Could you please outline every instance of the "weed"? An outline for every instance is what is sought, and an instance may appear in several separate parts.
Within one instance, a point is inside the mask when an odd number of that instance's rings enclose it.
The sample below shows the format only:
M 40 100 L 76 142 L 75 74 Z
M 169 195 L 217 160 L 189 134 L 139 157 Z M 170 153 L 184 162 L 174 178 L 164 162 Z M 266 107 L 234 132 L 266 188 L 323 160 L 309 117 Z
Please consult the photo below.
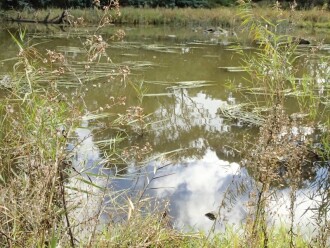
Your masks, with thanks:
M 293 41 L 292 37 L 277 34 L 280 23 L 274 24 L 266 19 L 259 21 L 251 10 L 249 3 L 243 3 L 241 13 L 243 24 L 249 31 L 253 39 L 258 41 L 259 48 L 255 56 L 248 56 L 243 60 L 251 79 L 249 81 L 253 86 L 263 89 L 268 110 L 265 120 L 260 127 L 259 136 L 250 152 L 245 163 L 257 180 L 255 197 L 251 199 L 253 206 L 250 219 L 247 223 L 246 232 L 249 246 L 254 247 L 261 243 L 264 247 L 269 245 L 270 233 L 267 221 L 269 214 L 267 208 L 268 202 L 272 195 L 276 194 L 276 186 L 286 184 L 290 189 L 290 207 L 289 246 L 293 247 L 297 246 L 294 236 L 297 228 L 294 224 L 295 215 L 296 193 L 302 185 L 304 167 L 312 166 L 314 160 L 310 157 L 316 155 L 309 149 L 312 145 L 311 141 L 303 131 L 294 132 L 295 129 L 304 124 L 289 116 L 285 108 L 286 98 L 286 91 L 298 92 L 294 83 L 290 85 L 289 80 L 295 77 L 296 70 L 295 65 L 298 58 L 295 54 L 297 43 Z M 309 79 L 314 77 L 304 76 L 309 83 L 307 87 L 305 80 L 301 83 L 303 94 L 297 94 L 296 99 L 300 104 L 302 113 L 306 113 L 310 120 L 315 121 L 319 112 L 325 114 L 321 109 L 320 99 Z M 314 128 L 315 123 L 310 125 Z M 327 130 L 323 133 L 327 135 Z

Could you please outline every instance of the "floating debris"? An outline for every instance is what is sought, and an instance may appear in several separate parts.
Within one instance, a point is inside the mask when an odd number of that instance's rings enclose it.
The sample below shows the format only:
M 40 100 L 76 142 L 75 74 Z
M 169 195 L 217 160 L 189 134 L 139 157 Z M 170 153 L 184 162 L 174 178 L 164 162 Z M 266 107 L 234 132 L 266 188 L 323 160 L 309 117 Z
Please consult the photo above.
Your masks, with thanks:
M 57 47 L 56 51 L 61 52 L 77 53 L 86 53 L 85 49 L 79 47 L 67 46 L 57 46 Z
M 112 42 L 111 45 L 111 49 L 121 49 L 126 50 L 137 49 L 142 48 L 140 47 L 144 44 L 140 42 L 128 42 L 122 41 L 120 42 Z
M 82 118 L 82 120 L 87 121 L 101 119 L 113 116 L 116 116 L 112 113 L 105 113 L 93 114 L 89 113 L 85 115 Z
M 185 54 L 190 52 L 190 47 L 182 47 L 181 50 L 181 54 Z
M 202 57 L 216 58 L 220 57 L 218 56 L 220 55 L 203 55 Z
M 174 47 L 176 46 L 171 47 L 165 46 L 155 44 L 152 44 L 148 45 L 143 45 L 142 48 L 146 50 L 150 50 L 164 53 L 180 53 L 181 49 L 181 47 Z
M 321 50 L 325 51 L 329 51 L 330 53 L 330 44 L 325 44 L 321 46 L 320 49 Z
M 145 97 L 151 97 L 166 96 L 171 96 L 174 94 L 172 93 L 150 93 L 142 95 Z
M 247 109 L 249 105 L 245 104 L 239 104 L 233 105 L 225 104 L 218 108 L 218 114 L 226 118 L 234 121 L 238 121 L 243 125 L 250 125 L 261 126 L 264 122 L 264 118 L 258 113 Z
M 13 83 L 9 75 L 4 75 L 2 79 L 0 81 L 0 87 L 9 89 L 13 88 Z
M 176 84 L 167 88 L 175 90 L 175 89 L 190 88 L 195 88 L 208 86 L 212 86 L 214 84 L 210 84 L 210 81 L 181 81 L 177 82 L 170 83 L 172 84 Z
M 126 54 L 121 54 L 122 56 L 131 57 L 137 57 L 140 55 L 136 54 L 130 54 L 124 53 Z
M 156 64 L 150 61 L 126 61 L 122 63 L 122 65 L 126 65 L 129 66 L 130 69 L 135 70 L 142 69 L 146 67 L 148 67 L 155 66 Z
M 209 219 L 213 221 L 217 219 L 217 213 L 213 212 L 208 212 L 210 213 L 206 213 L 205 216 Z
M 218 67 L 219 69 L 223 69 L 229 72 L 247 72 L 245 71 L 247 70 L 242 67 Z

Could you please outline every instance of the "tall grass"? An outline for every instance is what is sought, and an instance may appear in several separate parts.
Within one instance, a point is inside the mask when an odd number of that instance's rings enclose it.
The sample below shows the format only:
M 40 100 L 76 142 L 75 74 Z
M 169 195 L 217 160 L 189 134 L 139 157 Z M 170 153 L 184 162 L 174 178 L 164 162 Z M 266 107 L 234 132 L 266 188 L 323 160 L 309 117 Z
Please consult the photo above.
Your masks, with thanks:
M 225 7 L 210 9 L 202 9 L 180 8 L 171 9 L 163 8 L 140 8 L 126 7 L 121 9 L 121 14 L 115 17 L 111 18 L 111 22 L 115 24 L 135 24 L 168 25 L 193 26 L 219 26 L 236 28 L 241 24 L 242 20 L 238 15 L 237 8 L 231 7 Z M 330 15 L 328 11 L 316 8 L 309 10 L 294 10 L 296 11 L 286 10 L 276 11 L 276 6 L 274 7 L 256 7 L 251 10 L 255 17 L 259 19 L 263 17 L 274 23 L 280 19 L 285 20 L 288 27 L 325 28 L 330 27 Z M 43 9 L 32 12 L 27 10 L 19 11 L 8 11 L 3 14 L 2 19 L 26 19 L 34 21 L 43 20 L 49 13 L 51 17 L 59 16 L 63 10 L 59 9 Z M 82 20 L 87 25 L 94 24 L 98 24 L 105 12 L 97 9 L 70 9 L 71 24 L 81 24 Z
M 328 119 L 329 111 L 322 101 L 329 102 L 329 92 L 320 94 L 317 89 L 320 85 L 314 71 L 306 70 L 301 83 L 297 83 L 296 77 L 299 66 L 310 64 L 309 56 L 302 58 L 295 53 L 298 43 L 294 38 L 288 35 L 282 35 L 278 33 L 281 22 L 274 23 L 266 18 L 257 18 L 249 3 L 242 3 L 240 13 L 243 25 L 253 40 L 257 41 L 259 45 L 257 52 L 253 56 L 245 54 L 239 51 L 243 58 L 243 64 L 250 76 L 248 82 L 251 88 L 257 88 L 262 90 L 264 97 L 262 102 L 256 101 L 257 106 L 266 104 L 267 110 L 264 115 L 265 121 L 261 124 L 258 137 L 254 140 L 254 144 L 246 156 L 245 165 L 256 179 L 254 196 L 250 200 L 251 207 L 250 212 L 251 218 L 247 220 L 247 225 L 245 230 L 248 247 L 256 247 L 261 244 L 265 247 L 269 247 L 269 240 L 271 235 L 270 226 L 267 220 L 271 214 L 267 206 L 271 198 L 276 195 L 277 185 L 287 185 L 290 190 L 290 223 L 287 229 L 289 236 L 287 247 L 294 247 L 298 246 L 295 234 L 298 228 L 295 224 L 295 213 L 297 194 L 303 183 L 305 170 L 318 164 L 322 166 L 323 161 L 328 161 L 330 157 L 325 157 L 315 149 L 315 142 L 326 150 L 330 141 L 325 142 L 323 137 L 328 137 L 329 133 Z M 310 245 L 322 247 L 329 245 L 329 240 L 325 237 L 329 231 L 328 217 L 329 205 L 321 205 L 315 210 L 317 218 L 326 219 L 321 226 L 315 226 L 319 240 Z M 286 107 L 288 98 L 287 92 L 291 92 L 300 107 L 300 112 L 306 114 L 307 118 L 303 120 L 298 120 L 290 115 Z M 316 131 L 321 122 L 323 127 L 320 138 L 313 141 L 308 136 L 300 127 L 305 125 Z M 329 65 L 329 58 L 323 55 L 323 59 Z M 321 188 L 327 188 L 327 184 L 323 182 Z M 306 63 L 297 62 L 305 59 Z M 281 10 L 279 9 L 275 13 L 280 14 Z M 298 126 L 298 132 L 294 131 Z
M 1 118 L 1 164 L 0 168 L 1 182 L 1 203 L 2 210 L 0 214 L 1 224 L 0 230 L 2 234 L 0 240 L 1 246 L 16 247 L 31 247 L 35 245 L 42 247 L 50 241 L 53 233 L 64 235 L 69 229 L 63 228 L 60 232 L 59 222 L 67 213 L 65 209 L 66 204 L 62 190 L 64 186 L 64 171 L 68 169 L 68 165 L 66 149 L 67 132 L 70 132 L 75 114 L 71 112 L 65 103 L 58 104 L 58 100 L 55 95 L 46 91 L 43 96 L 38 94 L 32 93 L 24 100 L 16 95 L 10 95 L 3 103 Z
M 0 186 L 1 196 L 0 203 L 2 210 L 0 214 L 1 225 L 0 230 L 1 234 L 0 241 L 1 246 L 8 247 L 43 247 L 50 244 L 55 235 L 62 236 L 70 243 L 74 243 L 68 216 L 66 197 L 64 191 L 66 172 L 71 167 L 66 148 L 68 136 L 77 118 L 79 111 L 63 99 L 61 94 L 56 90 L 45 89 L 38 87 L 36 78 L 41 75 L 37 63 L 41 61 L 41 55 L 33 46 L 29 46 L 25 39 L 25 32 L 21 31 L 16 34 L 11 34 L 14 43 L 16 43 L 19 51 L 17 62 L 14 66 L 14 76 L 9 80 L 10 84 L 5 98 L 1 100 L 1 116 L 0 141 L 1 145 L 0 152 L 1 159 L 0 166 Z M 66 221 L 62 225 L 62 219 Z

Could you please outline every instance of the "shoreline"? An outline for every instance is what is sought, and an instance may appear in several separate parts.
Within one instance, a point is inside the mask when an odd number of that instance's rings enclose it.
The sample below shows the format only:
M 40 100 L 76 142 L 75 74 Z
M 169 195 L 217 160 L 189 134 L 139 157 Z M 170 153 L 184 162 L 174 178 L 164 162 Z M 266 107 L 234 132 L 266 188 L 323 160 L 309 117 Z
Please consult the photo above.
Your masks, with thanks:
M 181 9 L 177 8 L 173 9 L 161 8 L 142 8 L 122 7 L 120 16 L 113 17 L 112 24 L 159 25 L 197 26 L 203 26 L 207 25 L 225 27 L 236 27 L 240 25 L 242 21 L 237 9 L 233 7 L 225 7 L 210 9 L 193 9 L 189 8 Z M 253 15 L 259 19 L 265 19 L 273 23 L 283 21 L 290 25 L 300 28 L 330 28 L 330 12 L 317 9 L 293 11 L 283 10 L 276 10 L 266 7 L 258 7 L 252 9 Z M 61 15 L 63 9 L 42 9 L 44 10 L 28 11 L 29 10 L 21 11 L 4 11 L 0 17 L 2 21 L 11 22 L 11 19 L 20 20 L 42 23 L 47 16 L 51 19 Z M 74 20 L 84 20 L 83 23 L 87 25 L 99 24 L 100 17 L 105 13 L 101 10 L 95 9 L 71 9 L 69 12 Z

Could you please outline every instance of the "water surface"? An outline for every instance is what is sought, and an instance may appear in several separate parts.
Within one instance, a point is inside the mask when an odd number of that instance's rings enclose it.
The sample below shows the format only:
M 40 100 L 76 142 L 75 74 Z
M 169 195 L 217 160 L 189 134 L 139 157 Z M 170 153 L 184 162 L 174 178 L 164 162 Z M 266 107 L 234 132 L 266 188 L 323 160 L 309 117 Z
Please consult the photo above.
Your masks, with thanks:
M 127 33 L 123 41 L 109 40 L 109 46 L 106 50 L 113 63 L 107 63 L 103 57 L 98 64 L 93 65 L 90 72 L 83 72 L 86 59 L 83 43 L 92 29 L 68 29 L 64 30 L 51 26 L 28 26 L 27 37 L 42 53 L 46 53 L 46 49 L 62 52 L 66 57 L 71 67 L 81 79 L 83 86 L 79 85 L 72 75 L 56 86 L 68 95 L 76 92 L 78 87 L 85 104 L 84 109 L 86 116 L 109 111 L 117 115 L 126 113 L 127 108 L 143 107 L 143 114 L 148 115 L 143 121 L 132 124 L 130 138 L 123 143 L 126 147 L 134 146 L 142 149 L 148 142 L 153 150 L 140 160 L 132 150 L 128 150 L 128 166 L 108 164 L 108 174 L 120 176 L 127 179 L 115 179 L 111 182 L 97 182 L 105 186 L 113 187 L 118 190 L 132 188 L 139 190 L 146 187 L 146 195 L 170 200 L 170 214 L 173 218 L 173 226 L 187 230 L 194 229 L 209 230 L 214 223 L 204 215 L 211 211 L 216 211 L 224 200 L 228 201 L 227 208 L 222 213 L 216 228 L 222 229 L 228 224 L 238 225 L 244 221 L 248 212 L 249 187 L 253 184 L 254 180 L 246 169 L 240 165 L 241 159 L 240 153 L 245 135 L 256 136 L 258 129 L 255 125 L 246 125 L 238 120 L 229 120 L 222 115 L 220 109 L 247 102 L 250 96 L 238 93 L 232 88 L 228 87 L 228 82 L 233 82 L 236 87 L 245 87 L 247 74 L 241 70 L 241 59 L 231 46 L 241 43 L 248 53 L 253 53 L 252 44 L 238 39 L 239 35 L 214 35 L 206 32 L 201 28 L 158 27 L 148 26 L 120 27 Z M 101 119 L 96 121 L 86 119 L 76 131 L 77 139 L 82 142 L 75 152 L 74 162 L 76 169 L 91 167 L 91 172 L 97 173 L 100 168 L 97 164 L 104 163 L 103 151 L 109 153 L 109 147 L 100 145 L 99 141 L 113 138 L 117 135 L 111 127 L 111 120 Z M 316 202 L 307 197 L 317 189 L 305 186 L 298 191 L 296 222 L 306 226 L 313 214 L 304 211 Z M 285 221 L 289 213 L 289 191 L 285 188 L 277 190 L 281 201 L 273 200 L 270 205 L 270 209 L 278 209 L 277 214 L 270 218 L 271 223 Z M 5 29 L 0 34 L 0 59 L 16 57 L 17 48 Z M 0 79 L 6 75 L 12 76 L 13 60 L 0 63 Z M 328 172 L 321 167 L 316 169 L 312 182 L 320 181 Z M 107 106 L 113 104 L 113 99 L 126 97 L 126 106 L 117 106 L 108 110 Z M 119 27 L 110 27 L 103 31 L 103 38 L 110 38 Z M 304 34 L 317 39 L 322 37 L 307 32 Z M 291 104 L 289 112 L 296 112 L 296 104 Z M 48 87 L 51 79 L 45 78 L 43 83 Z M 228 197 L 228 190 L 234 195 L 236 199 Z M 115 76 L 119 69 L 125 74 Z M 239 191 L 240 185 L 244 185 L 245 190 Z M 143 160 L 149 161 L 141 167 Z M 17 27 L 10 27 L 14 33 Z M 73 85 L 66 84 L 72 80 Z M 321 82 L 327 79 L 320 77 Z M 137 176 L 140 172 L 145 176 Z M 133 189 L 130 194 L 135 194 Z M 326 63 L 325 69 L 329 68 Z

